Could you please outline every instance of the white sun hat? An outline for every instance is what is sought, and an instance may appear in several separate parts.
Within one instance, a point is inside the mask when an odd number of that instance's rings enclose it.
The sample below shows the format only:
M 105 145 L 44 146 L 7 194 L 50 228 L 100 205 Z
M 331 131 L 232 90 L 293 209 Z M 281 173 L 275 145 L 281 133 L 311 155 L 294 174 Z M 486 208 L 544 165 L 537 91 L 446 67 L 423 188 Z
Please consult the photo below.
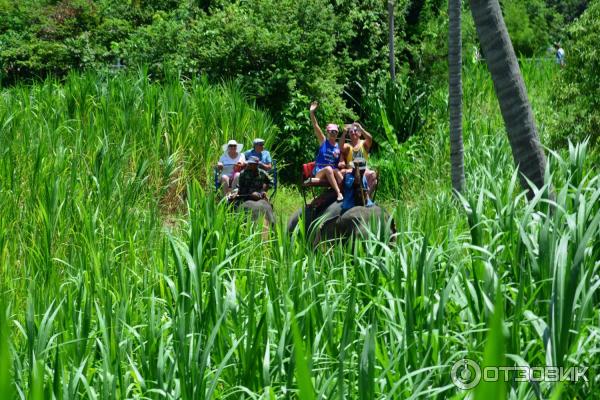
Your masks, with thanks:
M 241 152 L 243 148 L 243 144 L 239 143 L 235 140 L 231 139 L 233 140 L 229 140 L 228 143 L 227 143 L 222 146 L 223 152 L 227 152 L 228 147 L 231 146 L 236 146 L 237 148 L 236 152 L 237 151 L 239 153 Z

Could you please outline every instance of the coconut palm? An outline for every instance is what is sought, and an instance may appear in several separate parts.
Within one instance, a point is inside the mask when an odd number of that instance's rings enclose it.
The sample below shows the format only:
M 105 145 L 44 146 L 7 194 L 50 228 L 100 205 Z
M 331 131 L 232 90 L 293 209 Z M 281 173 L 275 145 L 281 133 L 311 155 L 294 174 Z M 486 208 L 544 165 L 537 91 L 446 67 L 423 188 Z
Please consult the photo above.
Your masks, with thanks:
M 462 59 L 461 16 L 461 0 L 449 0 L 448 6 L 449 24 L 449 98 L 450 132 L 451 172 L 453 189 L 457 192 L 462 192 L 465 183 L 464 170 L 462 131 Z
M 395 66 L 394 43 L 394 0 L 388 0 L 388 41 L 389 53 L 390 73 L 390 77 L 393 82 L 395 79 Z
M 492 78 L 512 150 L 514 160 L 519 169 L 521 181 L 524 188 L 530 189 L 529 181 L 539 188 L 543 185 L 546 160 L 545 155 L 540 143 L 531 107 L 515 53 L 505 25 L 498 0 L 470 0 L 471 9 L 479 39 Z M 532 196 L 534 191 L 528 190 L 528 196 Z

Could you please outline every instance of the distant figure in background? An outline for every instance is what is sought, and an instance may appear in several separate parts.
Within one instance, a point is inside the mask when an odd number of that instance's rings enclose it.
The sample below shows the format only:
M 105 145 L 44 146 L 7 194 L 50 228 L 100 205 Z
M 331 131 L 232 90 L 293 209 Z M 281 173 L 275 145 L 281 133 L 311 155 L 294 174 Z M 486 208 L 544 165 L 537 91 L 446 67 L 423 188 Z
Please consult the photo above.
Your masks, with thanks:
M 556 62 L 561 68 L 565 66 L 565 52 L 563 48 L 561 46 L 559 42 L 555 42 L 554 46 L 556 50 L 555 56 L 556 54 Z
M 473 53 L 472 60 L 473 64 L 476 64 L 482 60 L 482 57 L 478 46 L 474 45 L 473 48 Z
M 221 185 L 223 186 L 224 194 L 228 195 L 231 190 L 236 188 L 241 170 L 242 170 L 245 165 L 245 157 L 241 150 L 243 149 L 243 145 L 234 140 L 231 140 L 222 147 L 224 153 L 220 158 L 216 168 L 221 172 Z
M 271 170 L 272 166 L 272 161 L 270 153 L 264 149 L 264 139 L 256 138 L 253 142 L 253 149 L 245 152 L 245 159 L 248 160 L 252 157 L 258 157 L 258 168 L 267 172 Z

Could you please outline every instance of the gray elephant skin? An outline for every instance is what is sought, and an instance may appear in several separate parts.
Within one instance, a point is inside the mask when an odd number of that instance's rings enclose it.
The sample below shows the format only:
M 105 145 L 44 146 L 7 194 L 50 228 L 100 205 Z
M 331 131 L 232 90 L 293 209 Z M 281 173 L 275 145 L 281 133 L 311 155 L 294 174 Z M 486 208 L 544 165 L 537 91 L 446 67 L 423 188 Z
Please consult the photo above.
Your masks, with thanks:
M 238 203 L 237 208 L 240 209 L 245 210 L 251 213 L 252 218 L 254 221 L 258 220 L 261 215 L 264 215 L 266 220 L 271 224 L 275 224 L 275 219 L 273 209 L 271 205 L 268 201 L 262 199 L 257 201 L 253 200 L 247 200 L 243 202 Z
M 382 208 L 376 205 L 370 207 L 356 206 L 348 210 L 342 214 L 341 203 L 334 202 L 323 211 L 315 210 L 310 206 L 299 208 L 290 218 L 287 229 L 290 234 L 294 231 L 299 221 L 301 215 L 306 214 L 305 226 L 308 226 L 308 233 L 315 233 L 315 242 L 336 238 L 355 236 L 364 237 L 367 233 L 369 229 L 369 225 L 372 220 L 379 221 L 384 224 L 390 224 L 393 232 L 395 230 L 394 225 L 390 215 Z

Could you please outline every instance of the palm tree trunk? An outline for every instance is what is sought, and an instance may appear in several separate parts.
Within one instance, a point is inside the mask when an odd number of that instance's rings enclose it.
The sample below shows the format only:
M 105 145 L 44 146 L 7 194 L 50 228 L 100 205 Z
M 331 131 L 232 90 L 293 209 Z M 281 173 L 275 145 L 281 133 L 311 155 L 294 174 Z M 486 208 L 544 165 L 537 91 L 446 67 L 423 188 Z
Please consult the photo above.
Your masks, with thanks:
M 394 0 L 388 0 L 388 27 L 389 31 L 388 34 L 389 54 L 390 74 L 391 81 L 395 81 L 395 66 L 394 43 Z
M 544 183 L 544 177 L 546 161 L 544 152 L 541 146 L 536 127 L 531 107 L 515 53 L 505 25 L 498 0 L 470 0 L 471 11 L 488 68 L 491 74 L 515 162 L 519 169 L 521 182 L 524 188 L 531 189 L 528 180 L 540 189 Z M 528 197 L 533 196 L 533 191 L 528 189 Z
M 449 0 L 448 6 L 449 24 L 449 55 L 448 59 L 449 67 L 449 99 L 450 133 L 451 173 L 453 189 L 457 192 L 463 192 L 465 182 L 464 169 L 464 155 L 462 135 L 462 50 L 461 23 L 461 0 Z
M 419 34 L 419 23 L 420 17 L 425 5 L 425 0 L 411 0 L 408 5 L 405 13 L 404 36 L 405 46 L 402 46 L 401 53 L 401 58 L 406 60 L 408 63 L 411 71 L 422 68 L 419 60 L 415 59 L 414 55 L 411 51 L 412 46 L 418 45 L 421 36 Z M 432 11 L 435 17 L 439 11 L 436 6 Z

